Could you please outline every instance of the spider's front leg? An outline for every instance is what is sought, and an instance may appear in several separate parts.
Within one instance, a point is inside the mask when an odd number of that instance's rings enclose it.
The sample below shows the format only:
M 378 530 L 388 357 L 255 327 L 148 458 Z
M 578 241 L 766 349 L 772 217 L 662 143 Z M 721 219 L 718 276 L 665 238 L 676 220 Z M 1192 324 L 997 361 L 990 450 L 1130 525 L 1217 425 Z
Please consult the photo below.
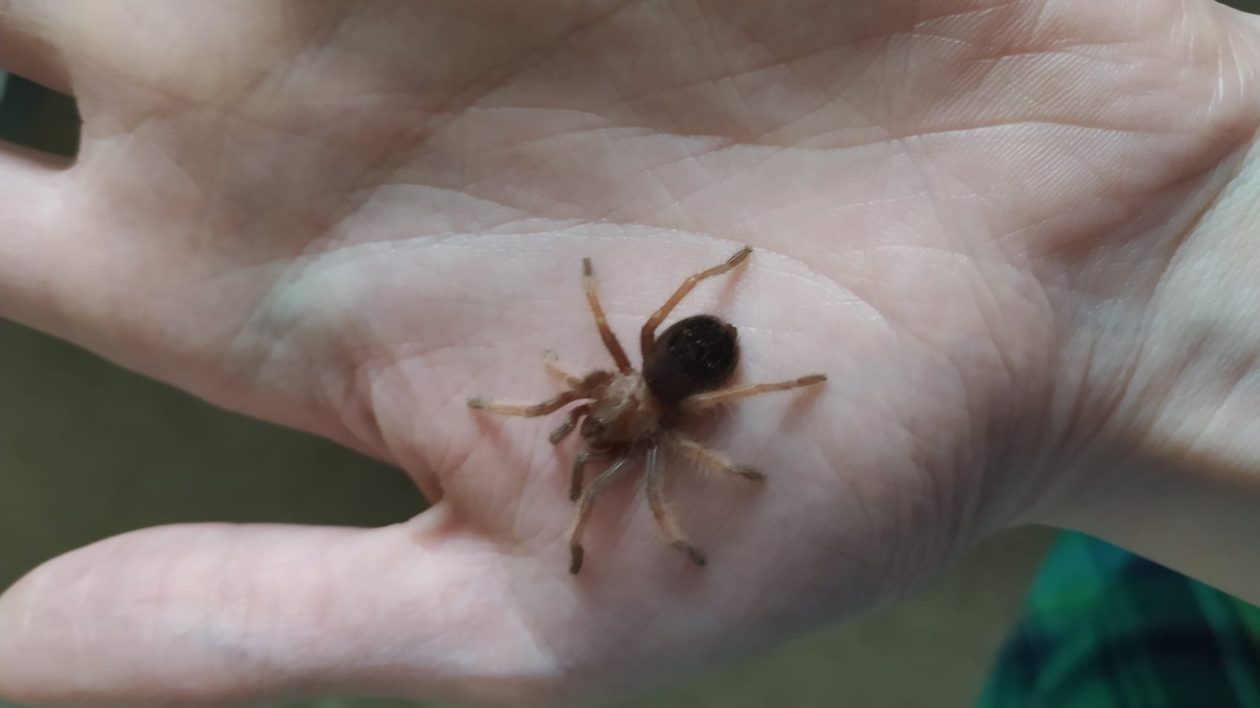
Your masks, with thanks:
M 727 273 L 746 260 L 753 250 L 750 246 L 745 246 L 721 264 L 689 276 L 657 311 L 651 315 L 641 328 L 640 337 L 640 348 L 645 361 L 654 347 L 656 329 L 682 300 L 701 281 Z
M 534 417 L 548 415 L 568 404 L 587 397 L 582 391 L 572 390 L 567 390 L 552 398 L 541 403 L 531 405 L 500 403 L 487 401 L 481 397 L 472 397 L 467 400 L 468 408 L 483 410 L 500 415 L 526 417 Z
M 611 330 L 597 292 L 596 282 L 590 258 L 584 258 L 582 262 L 583 272 L 583 283 L 584 293 L 597 326 L 598 331 L 605 346 L 621 373 L 627 373 L 631 371 L 632 367 L 626 354 L 615 334 Z
M 565 422 L 552 431 L 549 436 L 549 442 L 554 445 L 558 444 L 574 430 L 582 416 L 586 415 L 590 412 L 591 404 L 582 404 L 571 409 Z
M 581 386 L 583 379 L 567 371 L 560 365 L 558 355 L 553 351 L 548 350 L 544 354 L 543 360 L 545 371 L 560 383 L 568 388 L 577 388 Z

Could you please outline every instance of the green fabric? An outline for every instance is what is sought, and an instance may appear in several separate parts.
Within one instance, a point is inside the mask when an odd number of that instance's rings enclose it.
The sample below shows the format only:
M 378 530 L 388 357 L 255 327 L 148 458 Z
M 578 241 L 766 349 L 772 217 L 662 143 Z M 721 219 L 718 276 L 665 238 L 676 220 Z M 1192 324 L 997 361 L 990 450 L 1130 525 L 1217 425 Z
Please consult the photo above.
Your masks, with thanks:
M 1260 708 L 1260 609 L 1102 541 L 1078 534 L 1063 534 L 1036 578 L 1025 614 L 1002 651 L 978 706 L 982 708 L 1028 708 L 1068 706 L 1075 708 L 1165 707 Z

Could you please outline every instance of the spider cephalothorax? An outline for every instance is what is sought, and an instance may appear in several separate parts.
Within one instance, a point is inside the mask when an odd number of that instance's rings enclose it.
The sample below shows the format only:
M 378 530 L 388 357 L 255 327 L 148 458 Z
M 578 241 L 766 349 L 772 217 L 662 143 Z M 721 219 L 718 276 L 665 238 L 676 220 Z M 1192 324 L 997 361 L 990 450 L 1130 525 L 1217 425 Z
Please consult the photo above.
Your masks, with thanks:
M 760 482 L 765 476 L 750 467 L 735 464 L 723 454 L 706 447 L 672 428 L 678 416 L 765 392 L 790 389 L 825 382 L 826 374 L 814 374 L 783 382 L 724 388 L 739 359 L 736 328 L 713 315 L 699 315 L 680 320 L 656 338 L 656 328 L 699 281 L 728 272 L 744 261 L 753 250 L 746 246 L 724 263 L 688 277 L 667 302 L 644 323 L 640 337 L 643 371 L 633 369 L 620 343 L 608 325 L 596 291 L 590 259 L 583 259 L 583 286 L 602 340 L 617 366 L 617 371 L 598 370 L 579 378 L 563 370 L 550 352 L 544 358 L 544 366 L 566 388 L 552 399 L 531 406 L 489 402 L 477 397 L 467 400 L 470 407 L 504 415 L 533 417 L 550 414 L 572 403 L 582 402 L 569 410 L 565 421 L 550 434 L 550 443 L 557 444 L 577 428 L 587 447 L 575 456 L 571 470 L 570 496 L 579 506 L 570 534 L 571 573 L 580 571 L 584 555 L 581 537 L 596 497 L 640 455 L 646 460 L 646 495 L 655 520 L 670 543 L 698 565 L 705 565 L 705 555 L 684 537 L 664 499 L 663 472 L 657 460 L 660 448 L 669 448 L 703 465 Z M 585 464 L 596 456 L 615 460 L 587 486 L 582 483 Z

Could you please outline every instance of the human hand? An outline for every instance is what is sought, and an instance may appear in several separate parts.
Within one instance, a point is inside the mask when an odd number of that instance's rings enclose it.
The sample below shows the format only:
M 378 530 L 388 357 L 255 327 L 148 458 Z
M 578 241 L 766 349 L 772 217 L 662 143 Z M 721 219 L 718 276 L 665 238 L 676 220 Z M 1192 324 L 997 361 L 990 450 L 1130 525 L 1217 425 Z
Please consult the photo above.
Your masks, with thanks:
M 103 542 L 45 564 L 0 598 L 0 692 L 21 700 L 71 702 L 235 701 L 307 692 L 391 693 L 509 704 L 614 695 L 906 594 L 988 532 L 1028 519 L 1089 524 L 1114 506 L 1080 503 L 1093 473 L 1109 460 L 1147 460 L 1142 434 L 1161 430 L 1139 406 L 1185 359 L 1145 343 L 1184 332 L 1180 303 L 1208 303 L 1193 318 L 1246 316 L 1245 301 L 1195 292 L 1228 245 L 1228 226 L 1201 215 L 1246 213 L 1233 188 L 1254 174 L 1256 23 L 1208 3 L 1147 3 L 1136 22 L 1119 3 L 741 4 L 719 8 L 581 3 L 523 9 L 516 3 L 155 5 L 0 3 L 0 64 L 76 94 L 85 120 L 83 150 L 73 167 L 46 166 L 9 154 L 0 159 L 0 311 L 237 410 L 324 435 L 403 467 L 437 504 L 407 524 L 381 529 L 195 526 L 151 529 Z M 701 572 L 661 544 L 629 485 L 599 503 L 581 576 L 567 575 L 567 447 L 552 451 L 542 421 L 477 418 L 462 407 L 470 393 L 527 399 L 549 393 L 541 352 L 555 348 L 571 368 L 608 366 L 579 290 L 578 261 L 592 257 L 612 324 L 625 340 L 684 274 L 725 258 L 739 242 L 759 249 L 741 276 L 694 293 L 685 311 L 716 311 L 742 329 L 743 379 L 769 380 L 822 369 L 832 378 L 818 397 L 748 400 L 717 425 L 708 441 L 769 473 L 763 491 L 673 466 L 671 496 L 687 529 L 712 558 Z M 1179 434 L 1206 445 L 1222 427 L 1190 396 Z M 1209 338 L 1191 365 L 1237 344 Z

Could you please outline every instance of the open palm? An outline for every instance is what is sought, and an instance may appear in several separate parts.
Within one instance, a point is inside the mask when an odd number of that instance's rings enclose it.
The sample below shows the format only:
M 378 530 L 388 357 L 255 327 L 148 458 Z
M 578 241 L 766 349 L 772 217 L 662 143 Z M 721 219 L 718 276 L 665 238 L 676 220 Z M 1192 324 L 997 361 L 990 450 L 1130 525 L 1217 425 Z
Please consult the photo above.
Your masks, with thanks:
M 4 312 L 233 409 L 324 435 L 405 468 L 435 505 L 408 523 L 381 529 L 198 526 L 157 528 L 106 541 L 40 567 L 0 600 L 0 690 L 27 700 L 235 700 L 300 692 L 362 691 L 511 703 L 611 695 L 905 594 L 986 533 L 1036 515 L 1065 482 L 1047 482 L 1092 419 L 1088 402 L 1113 393 L 1071 327 L 1076 313 L 1147 294 L 1223 185 L 1217 166 L 1244 148 L 1256 128 L 1256 24 L 1209 3 L 1146 2 L 1137 21 L 1123 2 L 680 3 L 568 2 L 537 6 L 491 0 L 476 3 L 0 4 L 9 37 L 0 61 L 76 94 L 85 120 L 82 152 L 72 167 L 48 166 L 11 155 L 0 162 Z M 468 395 L 539 401 L 554 391 L 541 363 L 550 349 L 573 371 L 610 367 L 581 292 L 580 259 L 592 258 L 612 327 L 626 343 L 685 275 L 723 260 L 743 243 L 757 250 L 739 273 L 701 285 L 674 316 L 714 311 L 740 328 L 744 382 L 828 372 L 825 389 L 752 398 L 701 426 L 706 441 L 768 474 L 765 488 L 669 459 L 669 495 L 687 532 L 711 557 L 702 570 L 662 544 L 632 483 L 599 500 L 581 576 L 567 574 L 568 464 L 578 443 L 547 444 L 553 421 L 476 416 L 464 406 Z

